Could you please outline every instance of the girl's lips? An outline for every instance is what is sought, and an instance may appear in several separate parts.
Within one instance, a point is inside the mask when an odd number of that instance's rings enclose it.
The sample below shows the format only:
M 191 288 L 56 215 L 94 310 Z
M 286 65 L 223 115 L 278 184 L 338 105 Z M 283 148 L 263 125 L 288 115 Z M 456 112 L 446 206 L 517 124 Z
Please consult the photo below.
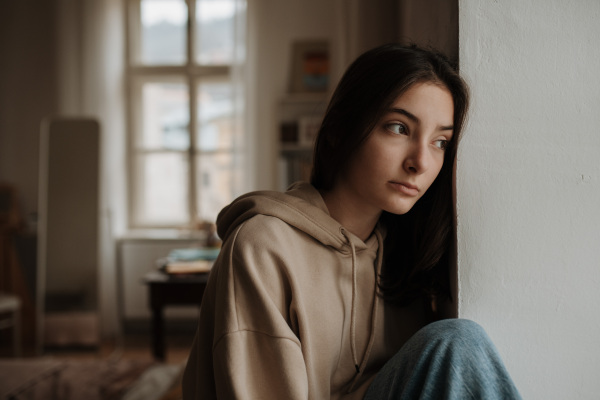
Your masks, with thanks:
M 399 192 L 412 197 L 417 196 L 419 192 L 418 188 L 412 184 L 400 182 L 390 182 L 391 185 Z

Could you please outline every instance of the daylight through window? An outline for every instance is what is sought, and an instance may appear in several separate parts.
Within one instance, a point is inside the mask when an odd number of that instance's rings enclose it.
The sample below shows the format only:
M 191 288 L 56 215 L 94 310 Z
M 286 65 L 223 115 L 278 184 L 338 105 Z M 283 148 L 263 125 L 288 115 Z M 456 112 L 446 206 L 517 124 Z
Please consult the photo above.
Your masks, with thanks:
M 243 111 L 242 87 L 234 72 L 242 65 L 245 51 L 244 36 L 245 0 L 129 0 L 128 16 L 128 70 L 130 138 L 130 222 L 132 227 L 188 227 L 205 220 L 214 221 L 219 210 L 234 198 L 243 178 L 240 166 L 243 148 L 243 134 L 240 130 L 239 118 Z

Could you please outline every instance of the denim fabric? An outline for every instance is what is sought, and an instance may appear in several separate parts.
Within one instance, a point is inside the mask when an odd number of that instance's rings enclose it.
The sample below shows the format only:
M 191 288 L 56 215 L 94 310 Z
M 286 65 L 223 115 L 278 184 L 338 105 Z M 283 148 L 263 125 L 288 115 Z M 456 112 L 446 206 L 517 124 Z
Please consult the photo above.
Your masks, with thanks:
M 368 400 L 395 399 L 462 399 L 521 399 L 495 347 L 482 327 L 475 322 L 463 319 L 449 319 L 431 323 L 416 333 L 400 350 L 395 356 L 386 363 L 370 386 L 364 398 Z

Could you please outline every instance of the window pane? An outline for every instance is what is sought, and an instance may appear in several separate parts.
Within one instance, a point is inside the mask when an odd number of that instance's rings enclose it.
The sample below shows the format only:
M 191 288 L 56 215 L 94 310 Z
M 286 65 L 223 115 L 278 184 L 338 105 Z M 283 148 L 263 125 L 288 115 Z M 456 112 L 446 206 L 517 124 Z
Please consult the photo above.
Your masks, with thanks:
M 138 155 L 136 162 L 138 174 L 136 174 L 138 181 L 134 182 L 138 185 L 136 193 L 137 197 L 135 204 L 139 208 L 135 210 L 138 216 L 138 222 L 150 225 L 183 225 L 189 223 L 188 207 L 189 203 L 188 186 L 188 176 L 189 172 L 186 154 L 174 153 L 153 153 Z
M 159 83 L 147 82 L 142 85 L 142 115 L 141 128 L 138 134 L 137 147 L 145 149 L 163 149 L 184 150 L 188 149 L 190 144 L 189 131 L 189 95 L 187 85 L 178 83 L 171 83 L 165 82 Z
M 233 200 L 233 192 L 234 178 L 232 170 L 232 166 L 233 158 L 231 153 L 217 153 L 215 154 L 204 154 L 197 157 L 197 181 L 198 216 L 200 220 L 215 221 L 219 211 Z
M 186 63 L 187 31 L 187 6 L 184 0 L 142 0 L 141 7 L 141 63 L 148 65 L 180 65 Z
M 197 0 L 196 13 L 197 28 L 196 39 L 196 62 L 200 64 L 209 65 L 223 65 L 232 64 L 234 44 L 234 26 L 235 4 L 236 0 Z
M 233 145 L 233 109 L 232 86 L 229 81 L 205 80 L 198 85 L 198 129 L 196 142 L 199 149 L 203 151 L 212 151 L 221 149 L 230 149 Z

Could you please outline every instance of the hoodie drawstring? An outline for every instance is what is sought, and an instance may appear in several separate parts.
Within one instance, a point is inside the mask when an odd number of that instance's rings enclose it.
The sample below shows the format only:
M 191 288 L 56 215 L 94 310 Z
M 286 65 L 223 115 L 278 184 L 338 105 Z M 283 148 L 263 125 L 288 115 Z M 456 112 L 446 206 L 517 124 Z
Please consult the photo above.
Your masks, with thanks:
M 351 241 L 344 228 L 341 228 L 341 233 L 347 240 L 350 246 L 352 255 L 352 288 L 351 311 L 351 330 L 350 334 L 351 338 L 351 352 L 356 371 L 360 374 L 360 369 L 356 353 L 356 325 L 355 316 L 356 312 L 355 308 L 356 300 L 356 275 L 357 277 L 356 268 L 356 253 L 354 243 Z
M 356 268 L 356 253 L 354 245 L 350 239 L 345 229 L 341 227 L 341 233 L 347 240 L 350 246 L 352 254 L 352 293 L 351 316 L 351 352 L 356 371 L 357 373 L 348 391 L 349 393 L 353 390 L 361 375 L 361 368 L 365 366 L 370 354 L 375 338 L 375 326 L 378 310 L 378 301 L 377 297 L 378 289 L 377 284 L 382 267 L 383 259 L 383 238 L 380 232 L 376 228 L 375 233 L 379 244 L 378 248 L 375 272 L 375 286 L 373 294 L 373 303 L 371 317 L 371 323 L 369 339 L 365 353 L 362 362 L 359 364 L 356 353 L 356 296 L 357 288 L 356 281 L 357 277 Z

